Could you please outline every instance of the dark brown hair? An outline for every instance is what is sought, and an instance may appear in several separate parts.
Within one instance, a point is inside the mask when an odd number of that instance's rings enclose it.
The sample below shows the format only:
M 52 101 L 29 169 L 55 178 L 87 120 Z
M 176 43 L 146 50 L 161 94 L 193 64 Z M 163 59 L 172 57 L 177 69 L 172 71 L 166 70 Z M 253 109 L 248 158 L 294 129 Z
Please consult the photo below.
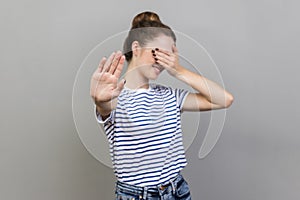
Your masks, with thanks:
M 174 33 L 170 27 L 162 23 L 159 17 L 156 13 L 147 11 L 139 14 L 135 16 L 132 22 L 131 27 L 131 28 L 126 39 L 125 40 L 123 47 L 123 52 L 127 60 L 129 63 L 132 57 L 132 51 L 131 46 L 134 41 L 138 41 L 141 46 L 145 45 L 152 40 L 162 34 L 168 36 L 172 37 L 175 43 L 176 41 L 176 37 Z

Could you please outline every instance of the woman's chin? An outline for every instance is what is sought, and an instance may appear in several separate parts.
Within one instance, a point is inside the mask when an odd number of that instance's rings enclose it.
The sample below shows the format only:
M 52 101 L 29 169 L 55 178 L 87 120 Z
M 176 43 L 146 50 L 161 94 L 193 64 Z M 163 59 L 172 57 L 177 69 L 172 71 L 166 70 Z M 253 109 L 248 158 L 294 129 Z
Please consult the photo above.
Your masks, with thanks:
M 154 80 L 158 79 L 158 78 L 160 75 L 162 71 L 158 70 L 160 69 L 154 68 L 153 71 L 153 73 L 151 73 L 151 78 L 149 79 Z

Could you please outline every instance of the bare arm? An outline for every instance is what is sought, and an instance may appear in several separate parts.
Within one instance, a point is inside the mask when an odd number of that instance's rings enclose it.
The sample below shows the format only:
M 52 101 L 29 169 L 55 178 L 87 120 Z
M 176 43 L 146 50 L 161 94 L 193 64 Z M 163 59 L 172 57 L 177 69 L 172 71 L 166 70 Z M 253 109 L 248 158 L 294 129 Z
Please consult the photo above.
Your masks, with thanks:
M 204 111 L 217 109 L 228 108 L 232 104 L 233 100 L 233 95 L 228 92 L 216 83 L 200 75 L 190 71 L 182 67 L 180 67 L 177 76 L 175 77 L 189 85 L 198 92 L 196 93 L 190 93 L 187 97 L 184 103 L 183 108 L 184 111 Z
M 182 109 L 185 111 L 204 111 L 217 109 L 228 108 L 232 104 L 233 100 L 233 95 L 228 92 L 216 83 L 200 75 L 190 71 L 185 68 L 179 64 L 178 53 L 177 48 L 173 45 L 173 52 L 169 52 L 164 50 L 159 50 L 156 54 L 157 62 L 165 68 L 171 75 L 189 85 L 198 92 L 196 93 L 190 93 L 187 97 L 185 101 Z

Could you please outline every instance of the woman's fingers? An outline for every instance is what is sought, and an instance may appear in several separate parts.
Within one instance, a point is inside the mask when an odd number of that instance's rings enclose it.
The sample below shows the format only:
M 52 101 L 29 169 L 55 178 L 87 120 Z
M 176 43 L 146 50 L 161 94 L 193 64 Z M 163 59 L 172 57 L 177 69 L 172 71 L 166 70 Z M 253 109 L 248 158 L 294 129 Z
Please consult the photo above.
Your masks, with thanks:
M 174 76 L 176 75 L 179 64 L 178 55 L 178 51 L 176 47 L 174 46 L 172 46 L 172 52 L 170 52 L 166 50 L 160 49 L 155 51 L 155 54 L 153 54 L 157 63 L 165 68 L 170 74 Z
M 102 72 L 104 65 L 107 59 L 105 58 L 107 57 L 103 57 L 100 62 L 98 68 L 97 72 L 98 71 L 100 74 Z
M 163 53 L 169 56 L 173 53 L 171 52 L 170 52 L 164 49 L 160 49 L 156 48 L 155 51 L 156 52 L 157 52 Z
M 108 72 L 109 69 L 115 56 L 115 52 L 113 52 L 109 57 L 105 63 L 103 68 L 102 72 Z
M 114 72 L 112 73 L 118 78 L 119 78 L 122 72 L 123 66 L 124 66 L 125 58 L 125 57 L 126 56 L 122 55 L 119 60 L 118 64 Z
M 164 64 L 169 66 L 170 65 L 171 67 L 172 63 L 172 56 L 166 55 L 165 53 L 159 52 L 154 53 L 156 54 L 155 58 L 157 58 L 157 61 L 160 61 L 164 63 Z
M 114 74 L 115 71 L 118 66 L 120 59 L 122 55 L 122 53 L 123 52 L 119 51 L 115 54 L 115 57 L 114 57 L 108 72 L 111 74 Z
M 169 63 L 166 62 L 162 60 L 157 60 L 156 62 L 167 70 L 171 69 L 170 68 L 170 67 Z
M 106 58 L 104 62 L 102 59 L 99 65 L 99 72 L 107 72 L 111 74 L 115 74 L 115 73 L 120 66 L 123 66 L 124 62 L 125 59 L 123 58 L 122 53 L 121 51 L 116 51 L 118 52 L 113 52 L 109 57 L 107 60 Z M 104 66 L 103 64 L 104 63 Z

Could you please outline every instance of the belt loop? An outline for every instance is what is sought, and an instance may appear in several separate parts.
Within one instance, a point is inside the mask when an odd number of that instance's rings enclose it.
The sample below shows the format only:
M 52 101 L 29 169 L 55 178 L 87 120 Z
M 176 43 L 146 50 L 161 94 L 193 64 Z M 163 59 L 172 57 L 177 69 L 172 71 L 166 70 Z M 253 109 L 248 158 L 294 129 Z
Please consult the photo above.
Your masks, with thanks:
M 172 187 L 172 192 L 174 196 L 175 194 L 175 189 L 176 191 L 174 184 L 175 183 L 171 180 L 170 179 L 170 183 Z
M 146 185 L 143 189 L 143 200 L 146 200 L 147 196 L 147 192 L 148 188 Z

